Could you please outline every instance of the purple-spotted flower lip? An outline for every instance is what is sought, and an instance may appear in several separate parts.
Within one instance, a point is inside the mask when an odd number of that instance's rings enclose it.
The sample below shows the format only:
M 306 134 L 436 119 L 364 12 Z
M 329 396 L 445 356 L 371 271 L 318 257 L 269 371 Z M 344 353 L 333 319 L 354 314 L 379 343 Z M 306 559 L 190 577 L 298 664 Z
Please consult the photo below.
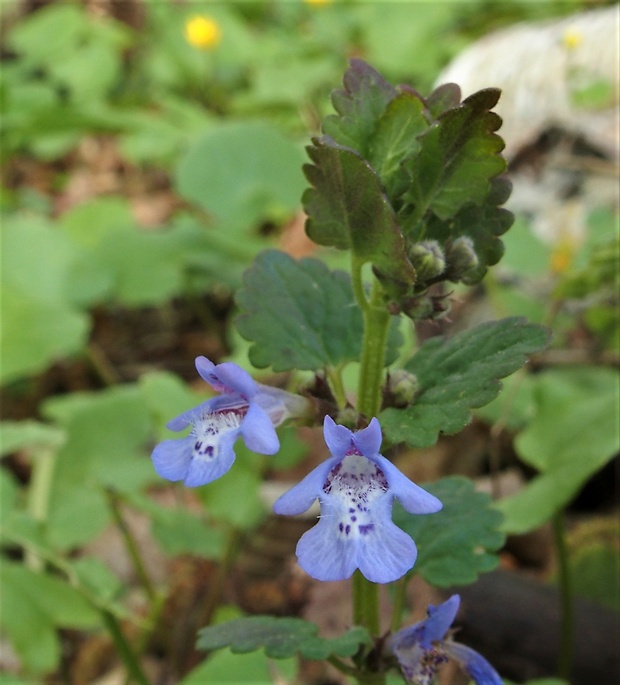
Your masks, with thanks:
M 414 685 L 427 685 L 432 682 L 440 664 L 450 659 L 456 660 L 477 685 L 503 685 L 499 675 L 486 659 L 471 648 L 452 640 L 450 629 L 460 606 L 460 595 L 454 595 L 438 606 L 429 606 L 427 618 L 397 632 L 388 638 L 385 644 L 385 649 L 394 653 L 408 682 Z
M 300 566 L 310 575 L 319 580 L 340 580 L 350 577 L 357 568 L 371 582 L 388 583 L 398 579 L 412 567 L 418 554 L 412 538 L 392 523 L 391 514 L 393 499 L 397 498 L 408 512 L 416 514 L 435 513 L 443 507 L 438 499 L 410 481 L 388 460 L 379 453 L 382 439 L 380 424 L 374 417 L 368 427 L 355 433 L 326 416 L 324 423 L 324 437 L 332 456 L 316 468 L 300 482 L 275 502 L 274 510 L 277 514 L 296 515 L 306 511 L 318 497 L 322 509 L 318 524 L 304 534 L 297 545 L 297 555 Z
M 183 480 L 186 486 L 193 487 L 203 485 L 220 477 L 228 471 L 235 460 L 234 445 L 237 438 L 241 436 L 248 449 L 261 454 L 275 454 L 279 448 L 279 441 L 274 428 L 290 417 L 302 414 L 307 410 L 307 400 L 294 394 L 258 383 L 244 370 L 235 363 L 227 362 L 217 365 L 201 355 L 196 360 L 196 367 L 201 377 L 220 394 L 185 412 L 168 422 L 167 427 L 174 431 L 180 431 L 190 426 L 192 430 L 187 437 L 174 440 L 166 440 L 156 446 L 152 454 L 154 468 L 161 477 L 174 481 Z

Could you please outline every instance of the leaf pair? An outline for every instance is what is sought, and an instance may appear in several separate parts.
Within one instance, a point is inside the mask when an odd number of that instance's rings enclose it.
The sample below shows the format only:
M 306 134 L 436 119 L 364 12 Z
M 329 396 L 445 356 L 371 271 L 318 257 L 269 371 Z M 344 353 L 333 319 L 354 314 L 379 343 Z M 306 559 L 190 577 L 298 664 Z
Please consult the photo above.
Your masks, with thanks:
M 337 366 L 359 358 L 363 323 L 360 311 L 355 305 L 349 277 L 343 272 L 330 270 L 320 261 L 308 258 L 298 261 L 274 250 L 262 253 L 245 275 L 244 285 L 236 296 L 241 312 L 236 322 L 239 332 L 252 343 L 249 353 L 251 362 L 258 368 L 270 366 L 276 371 L 302 369 L 314 371 Z M 405 367 L 416 375 L 419 387 L 413 404 L 404 409 L 386 409 L 379 415 L 384 433 L 391 442 L 405 442 L 418 448 L 435 444 L 440 432 L 451 434 L 460 430 L 470 421 L 471 409 L 483 406 L 495 398 L 501 390 L 500 378 L 508 376 L 524 364 L 528 355 L 543 349 L 549 342 L 549 331 L 520 318 L 509 318 L 495 322 L 489 322 L 448 339 L 437 337 L 426 341 Z M 397 355 L 400 338 L 393 328 L 386 357 L 388 363 Z

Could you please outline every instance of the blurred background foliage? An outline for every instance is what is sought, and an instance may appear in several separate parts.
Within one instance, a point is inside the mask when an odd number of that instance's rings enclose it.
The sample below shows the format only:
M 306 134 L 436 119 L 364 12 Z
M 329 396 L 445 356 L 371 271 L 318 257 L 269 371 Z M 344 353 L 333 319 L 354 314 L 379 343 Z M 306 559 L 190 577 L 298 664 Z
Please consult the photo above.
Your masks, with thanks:
M 152 496 L 160 484 L 148 459 L 149 446 L 167 435 L 165 420 L 197 402 L 192 359 L 200 353 L 218 361 L 227 356 L 247 367 L 247 343 L 233 330 L 234 295 L 256 254 L 275 246 L 298 258 L 315 250 L 303 234 L 304 147 L 330 109 L 329 92 L 340 83 L 348 57 L 361 56 L 392 81 L 406 82 L 426 95 L 450 60 L 483 35 L 518 23 L 559 18 L 614 5 L 590 0 L 555 2 L 468 0 L 449 2 L 140 2 L 5 0 L 1 6 L 0 134 L 3 168 L 0 204 L 2 235 L 1 429 L 3 464 L 0 480 L 4 549 L 2 623 L 16 656 L 2 664 L 13 678 L 51 674 L 68 663 L 57 628 L 91 631 L 110 620 L 127 621 L 145 649 L 164 650 L 160 628 L 174 585 L 161 569 L 135 567 L 132 576 L 103 562 L 91 546 L 110 524 L 134 511 L 145 515 L 150 535 L 167 561 L 186 555 L 217 561 L 266 518 L 266 506 L 257 494 L 268 470 L 291 469 L 306 456 L 307 446 L 293 430 L 283 433 L 284 448 L 275 462 L 239 457 L 235 473 L 197 495 Z M 547 235 L 535 229 L 541 215 L 524 210 L 505 239 L 507 255 L 480 288 L 455 292 L 454 331 L 480 319 L 519 315 L 553 327 L 554 346 L 532 365 L 536 373 L 517 374 L 501 397 L 477 415 L 493 437 L 519 435 L 513 446 L 532 484 L 502 503 L 506 533 L 530 532 L 566 506 L 617 452 L 618 272 L 617 204 L 603 193 L 581 208 L 583 232 Z M 580 593 L 617 609 L 618 530 L 601 523 L 570 538 Z M 524 162 L 544 164 L 552 147 L 546 130 L 510 161 L 516 183 Z M 616 85 L 594 78 L 579 89 L 579 108 L 607 107 Z M 234 667 L 243 671 L 245 660 L 222 652 L 186 677 L 186 685 Z M 584 438 L 567 458 L 581 465 L 576 469 L 555 458 L 566 435 L 563 425 Z M 617 183 L 617 163 L 590 141 L 589 158 Z M 246 673 L 262 673 L 271 682 L 265 659 L 249 654 Z M 147 597 L 135 612 L 127 608 L 133 582 Z M 583 189 L 583 175 L 558 204 L 565 209 Z M 188 654 L 178 654 L 176 678 L 192 670 Z M 492 441 L 485 469 L 507 467 L 504 456 L 494 462 Z M 567 487 L 555 489 L 555 472 L 571 473 Z M 584 138 L 568 130 L 563 142 L 584 143 Z M 342 257 L 320 252 L 331 265 Z M 293 664 L 278 665 L 292 678 Z

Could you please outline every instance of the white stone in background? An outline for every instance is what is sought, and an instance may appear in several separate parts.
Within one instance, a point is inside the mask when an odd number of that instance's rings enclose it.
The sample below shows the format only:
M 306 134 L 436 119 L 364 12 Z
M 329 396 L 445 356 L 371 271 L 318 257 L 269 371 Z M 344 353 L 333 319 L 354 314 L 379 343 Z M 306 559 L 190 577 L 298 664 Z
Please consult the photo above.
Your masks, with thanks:
M 508 160 L 513 192 L 506 206 L 517 214 L 528 217 L 533 231 L 540 239 L 550 244 L 577 250 L 585 237 L 588 217 L 593 208 L 604 207 L 617 208 L 620 199 L 618 187 L 618 162 L 620 158 L 619 60 L 620 8 L 616 6 L 589 11 L 550 21 L 518 24 L 487 35 L 470 46 L 441 73 L 436 83 L 456 82 L 460 86 L 464 97 L 489 86 L 502 88 L 502 95 L 495 111 L 504 119 L 500 132 L 506 143 L 504 154 Z M 609 101 L 601 108 L 577 106 L 571 96 L 578 78 L 580 86 L 604 80 L 610 89 Z M 544 145 L 537 144 L 541 136 L 553 132 Z M 586 152 L 578 150 L 580 140 L 585 142 Z
M 492 86 L 502 88 L 502 96 L 495 110 L 504 120 L 501 133 L 506 142 L 505 156 L 509 159 L 546 129 L 556 126 L 573 133 L 581 134 L 611 158 L 619 158 L 619 59 L 620 7 L 613 6 L 544 22 L 518 24 L 492 33 L 477 41 L 461 53 L 439 76 L 437 84 L 452 82 L 459 84 L 465 97 L 480 89 Z M 576 107 L 571 100 L 571 77 L 575 72 L 608 82 L 613 90 L 611 106 L 599 110 Z

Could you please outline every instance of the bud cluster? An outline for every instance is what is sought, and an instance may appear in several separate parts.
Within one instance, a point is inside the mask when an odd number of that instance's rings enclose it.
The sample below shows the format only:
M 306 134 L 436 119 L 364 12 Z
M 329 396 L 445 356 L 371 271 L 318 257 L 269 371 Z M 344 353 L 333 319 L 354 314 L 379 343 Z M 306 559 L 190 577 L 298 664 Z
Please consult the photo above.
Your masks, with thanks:
M 416 280 L 410 292 L 404 294 L 396 301 L 391 301 L 388 306 L 392 314 L 404 314 L 414 320 L 437 319 L 446 315 L 450 310 L 449 293 L 430 294 L 429 288 L 436 284 L 447 281 L 453 283 L 470 283 L 475 281 L 477 269 L 480 263 L 473 239 L 465 234 L 455 238 L 446 240 L 442 246 L 438 240 L 428 240 L 412 243 L 408 246 L 407 255 L 415 270 Z

